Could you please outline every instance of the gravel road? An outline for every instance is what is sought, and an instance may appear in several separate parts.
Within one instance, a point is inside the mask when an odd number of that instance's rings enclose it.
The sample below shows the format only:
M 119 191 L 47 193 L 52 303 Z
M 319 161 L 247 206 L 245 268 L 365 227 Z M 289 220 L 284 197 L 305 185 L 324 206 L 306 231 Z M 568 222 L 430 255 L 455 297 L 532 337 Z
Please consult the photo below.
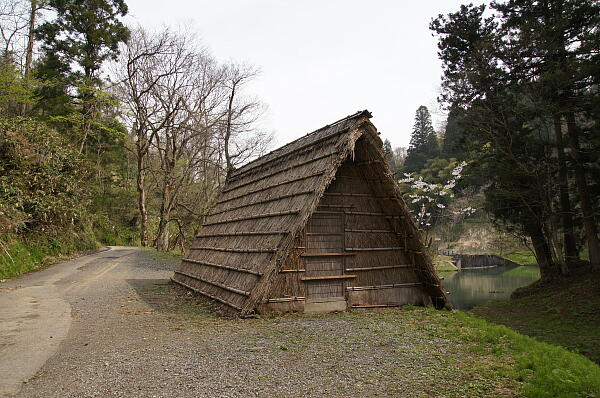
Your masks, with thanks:
M 5 387 L 4 396 L 29 397 L 316 397 L 324 396 L 347 397 L 513 396 L 515 388 L 508 380 L 490 373 L 493 366 L 490 356 L 465 356 L 463 345 L 431 326 L 426 314 L 418 310 L 318 316 L 282 316 L 243 320 L 220 316 L 216 307 L 168 282 L 178 260 L 158 256 L 152 252 L 133 248 L 115 247 L 107 251 L 60 264 L 0 285 L 0 296 L 31 287 L 47 287 L 54 297 L 68 303 L 68 330 L 55 347 L 42 344 L 44 360 L 32 374 L 12 374 L 13 379 L 21 379 L 18 390 Z M 5 340 L 0 351 L 18 345 L 23 352 L 40 349 L 16 340 Z

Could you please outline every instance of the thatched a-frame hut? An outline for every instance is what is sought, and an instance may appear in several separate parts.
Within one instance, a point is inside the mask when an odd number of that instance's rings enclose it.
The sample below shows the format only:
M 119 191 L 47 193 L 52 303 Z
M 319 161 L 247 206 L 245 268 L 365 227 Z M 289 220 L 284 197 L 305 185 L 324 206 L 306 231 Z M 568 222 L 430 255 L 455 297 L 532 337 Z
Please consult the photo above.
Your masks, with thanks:
M 398 187 L 387 165 L 382 143 L 367 111 L 362 111 L 319 129 L 243 166 L 230 174 L 214 209 L 207 218 L 188 255 L 174 275 L 173 281 L 226 305 L 245 315 L 255 312 L 282 311 L 326 312 L 351 308 L 371 308 L 405 305 L 434 305 L 439 308 L 449 305 L 417 229 L 409 214 Z

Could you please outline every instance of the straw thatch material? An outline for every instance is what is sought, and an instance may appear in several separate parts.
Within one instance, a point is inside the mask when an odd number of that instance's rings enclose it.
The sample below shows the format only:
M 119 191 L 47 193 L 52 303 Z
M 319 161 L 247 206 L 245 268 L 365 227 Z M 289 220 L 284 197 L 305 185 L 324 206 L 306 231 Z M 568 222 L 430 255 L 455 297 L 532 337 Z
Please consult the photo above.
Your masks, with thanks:
M 352 307 L 359 308 L 406 304 L 433 304 L 440 308 L 449 305 L 421 239 L 386 163 L 382 143 L 367 111 L 362 111 L 313 132 L 241 167 L 230 174 L 215 207 L 206 220 L 189 253 L 172 279 L 176 282 L 227 305 L 245 315 L 258 310 L 301 310 L 311 295 L 344 295 Z

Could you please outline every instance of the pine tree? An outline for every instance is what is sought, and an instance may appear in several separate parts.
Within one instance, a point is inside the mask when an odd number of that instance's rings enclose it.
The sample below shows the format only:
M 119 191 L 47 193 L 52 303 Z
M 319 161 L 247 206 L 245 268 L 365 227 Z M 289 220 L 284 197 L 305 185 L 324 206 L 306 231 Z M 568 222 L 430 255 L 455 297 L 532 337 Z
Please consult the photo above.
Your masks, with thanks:
M 129 11 L 124 0 L 49 0 L 47 6 L 56 12 L 56 17 L 43 23 L 37 30 L 37 38 L 41 39 L 44 59 L 38 68 L 38 75 L 43 79 L 53 83 L 40 92 L 42 110 L 64 118 L 72 131 L 78 130 L 79 151 L 83 154 L 90 136 L 94 134 L 93 125 L 98 117 L 100 99 L 98 95 L 102 90 L 101 68 L 105 61 L 116 58 L 119 52 L 119 44 L 126 41 L 129 36 L 129 29 L 119 20 Z M 70 104 L 68 100 L 73 91 L 77 94 L 74 103 Z
M 557 210 L 554 206 L 561 190 L 568 195 L 568 173 L 555 171 L 565 166 L 571 167 L 578 190 L 592 264 L 600 267 L 597 234 L 594 222 L 594 185 L 586 181 L 586 174 L 593 174 L 577 140 L 581 138 L 592 152 L 598 153 L 588 133 L 594 131 L 593 104 L 598 102 L 598 51 L 600 44 L 600 5 L 594 0 L 509 0 L 505 2 L 493 2 L 491 6 L 501 13 L 484 19 L 485 6 L 462 6 L 458 12 L 436 18 L 430 26 L 439 36 L 439 54 L 444 66 L 442 101 L 464 109 L 461 120 L 474 161 L 480 174 L 487 179 L 486 198 L 488 209 L 500 221 L 522 231 L 531 238 L 544 278 L 551 278 L 564 271 L 556 266 L 557 259 L 548 239 L 553 236 L 551 219 Z M 565 122 L 571 160 L 567 163 L 551 156 L 552 151 L 563 151 L 558 139 Z M 562 201 L 560 213 L 567 214 L 571 212 L 567 201 Z M 568 223 L 563 221 L 563 232 L 567 233 Z M 548 134 L 553 128 L 556 132 L 556 139 Z M 563 186 L 559 191 L 559 179 Z
M 415 120 L 407 155 L 404 166 L 404 172 L 409 173 L 418 172 L 424 168 L 428 159 L 436 158 L 439 154 L 436 134 L 432 125 L 430 114 L 426 106 L 420 106 L 417 110 L 415 116 Z
M 447 119 L 442 145 L 442 151 L 444 156 L 448 158 L 452 158 L 465 159 L 465 141 L 464 130 L 460 124 L 460 108 L 454 106 L 450 108 Z
M 46 57 L 56 58 L 69 69 L 63 72 L 75 83 L 82 77 L 81 71 L 74 69 L 75 65 L 83 71 L 83 77 L 90 83 L 99 79 L 98 74 L 103 63 L 110 59 L 115 59 L 118 54 L 118 45 L 129 38 L 129 30 L 118 18 L 127 15 L 128 9 L 124 0 L 50 0 L 47 5 L 56 12 L 56 18 L 45 22 L 37 30 L 37 37 L 42 40 L 42 49 Z

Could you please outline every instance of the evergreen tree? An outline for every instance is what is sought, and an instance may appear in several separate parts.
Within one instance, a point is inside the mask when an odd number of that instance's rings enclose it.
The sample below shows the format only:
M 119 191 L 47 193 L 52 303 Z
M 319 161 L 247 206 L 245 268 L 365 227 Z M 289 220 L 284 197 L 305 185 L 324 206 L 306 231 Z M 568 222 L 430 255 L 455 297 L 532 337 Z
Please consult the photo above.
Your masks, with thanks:
M 404 172 L 409 173 L 418 172 L 424 168 L 428 159 L 436 158 L 439 154 L 436 135 L 432 124 L 430 114 L 426 106 L 420 106 L 417 110 L 415 116 L 415 120 L 407 155 L 404 165 Z
M 100 80 L 99 72 L 102 65 L 106 60 L 115 59 L 118 54 L 119 43 L 125 42 L 129 35 L 129 29 L 118 19 L 127 14 L 128 10 L 124 0 L 48 0 L 48 6 L 56 12 L 56 18 L 42 24 L 37 30 L 37 37 L 42 40 L 42 49 L 46 57 L 46 62 L 52 62 L 51 66 L 42 64 L 40 70 L 47 73 L 48 67 L 58 64 L 63 65 L 61 72 L 69 78 L 71 84 L 76 84 L 85 78 L 87 84 L 96 83 Z M 76 65 L 80 70 L 74 69 Z
M 39 93 L 41 98 L 40 107 L 49 114 L 61 116 L 60 120 L 64 125 L 59 127 L 69 129 L 77 138 L 80 153 L 84 152 L 90 138 L 102 133 L 103 126 L 96 128 L 103 101 L 101 69 L 105 61 L 116 58 L 119 52 L 119 44 L 125 42 L 129 36 L 129 29 L 118 19 L 127 14 L 128 8 L 123 0 L 48 0 L 48 6 L 56 12 L 56 17 L 42 24 L 37 30 L 37 38 L 41 39 L 44 57 L 37 70 L 38 76 L 49 83 Z M 92 148 L 92 152 L 97 152 L 97 148 Z M 69 100 L 75 94 L 74 101 Z
M 442 143 L 442 152 L 445 157 L 450 158 L 455 158 L 464 159 L 466 155 L 465 152 L 465 134 L 464 130 L 461 126 L 460 117 L 460 108 L 455 106 L 451 107 L 447 118 L 445 130 Z
M 577 1 L 555 0 L 545 1 L 512 0 L 492 3 L 492 7 L 501 12 L 495 17 L 483 18 L 485 6 L 462 6 L 458 12 L 438 17 L 430 26 L 439 36 L 439 54 L 444 66 L 442 101 L 464 110 L 459 120 L 478 172 L 487 181 L 486 198 L 488 209 L 497 219 L 530 237 L 544 278 L 551 278 L 566 270 L 557 268 L 556 242 L 552 243 L 553 226 L 550 220 L 558 210 L 554 208 L 559 191 L 567 192 L 569 187 L 558 189 L 559 182 L 567 173 L 556 173 L 565 165 L 550 153 L 563 151 L 558 140 L 565 122 L 572 160 L 569 164 L 576 178 L 588 242 L 597 242 L 591 206 L 594 202 L 584 175 L 590 172 L 577 140 L 587 138 L 586 131 L 593 131 L 597 123 L 591 117 L 593 103 L 597 103 L 598 93 L 597 63 L 600 44 L 598 27 L 600 16 L 599 2 L 588 0 Z M 569 206 L 562 201 L 560 213 L 570 212 Z M 595 148 L 591 141 L 586 141 L 586 148 Z M 592 265 L 595 255 L 590 245 Z M 549 132 L 556 129 L 556 140 Z

